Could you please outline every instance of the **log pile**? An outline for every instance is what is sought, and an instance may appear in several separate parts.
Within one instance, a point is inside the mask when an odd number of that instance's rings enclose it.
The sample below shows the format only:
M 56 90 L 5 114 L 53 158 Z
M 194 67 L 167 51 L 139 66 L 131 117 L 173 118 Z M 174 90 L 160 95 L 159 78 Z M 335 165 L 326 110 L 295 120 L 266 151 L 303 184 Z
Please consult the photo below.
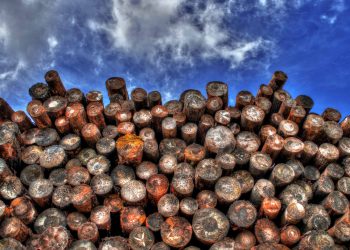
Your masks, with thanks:
M 276 70 L 268 84 L 262 84 L 255 95 L 248 91 L 237 92 L 235 106 L 228 106 L 228 84 L 219 81 L 209 82 L 206 87 L 206 95 L 195 89 L 184 90 L 179 99 L 163 103 L 159 91 L 148 92 L 141 88 L 135 88 L 129 95 L 124 78 L 112 77 L 106 81 L 109 103 L 99 90 L 84 93 L 78 88 L 66 90 L 57 71 L 51 70 L 45 74 L 45 83 L 34 84 L 28 91 L 32 99 L 28 104 L 26 111 L 14 111 L 4 99 L 0 99 L 0 249 L 192 249 L 348 249 L 350 241 L 350 116 L 345 117 L 340 123 L 341 115 L 336 109 L 328 108 L 321 114 L 312 113 L 313 101 L 309 96 L 301 95 L 294 98 L 284 88 L 288 75 Z

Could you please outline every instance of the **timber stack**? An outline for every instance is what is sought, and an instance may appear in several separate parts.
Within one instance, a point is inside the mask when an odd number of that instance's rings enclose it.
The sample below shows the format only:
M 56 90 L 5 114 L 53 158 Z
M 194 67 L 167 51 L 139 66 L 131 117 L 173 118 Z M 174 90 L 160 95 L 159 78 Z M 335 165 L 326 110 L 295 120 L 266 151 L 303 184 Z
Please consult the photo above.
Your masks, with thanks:
M 4 99 L 0 99 L 0 249 L 185 249 L 189 250 L 202 249 L 348 249 L 350 242 L 350 115 L 341 120 L 340 111 L 329 107 L 321 114 L 312 113 L 314 102 L 309 96 L 301 95 L 294 98 L 284 88 L 288 75 L 276 70 L 268 84 L 262 84 L 256 94 L 243 90 L 236 94 L 235 106 L 229 106 L 228 84 L 216 81 L 206 84 L 206 95 L 195 89 L 185 90 L 178 99 L 163 103 L 161 93 L 135 87 L 129 95 L 124 78 L 112 77 L 106 81 L 109 103 L 99 90 L 93 90 L 85 94 L 78 88 L 66 89 L 58 73 L 52 70 L 45 74 L 45 83 L 34 84 L 29 90 L 31 100 L 24 111 L 14 111 Z

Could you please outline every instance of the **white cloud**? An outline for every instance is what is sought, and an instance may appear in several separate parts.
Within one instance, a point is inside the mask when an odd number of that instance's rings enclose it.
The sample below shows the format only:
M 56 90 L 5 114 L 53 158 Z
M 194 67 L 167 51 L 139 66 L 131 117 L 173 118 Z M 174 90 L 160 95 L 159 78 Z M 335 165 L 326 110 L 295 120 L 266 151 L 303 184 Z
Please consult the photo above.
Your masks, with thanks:
M 23 3 L 27 5 L 33 4 L 37 2 L 37 0 L 22 0 Z
M 339 15 L 346 10 L 346 8 L 344 0 L 333 0 L 330 9 L 331 10 L 330 13 L 332 14 L 324 14 L 320 16 L 321 20 L 323 20 L 332 25 L 337 21 Z
M 286 1 L 284 0 L 272 0 L 271 3 L 277 7 L 283 7 L 285 5 Z
M 5 24 L 3 23 L 1 24 L 0 25 L 0 44 L 6 45 L 6 42 L 7 44 L 9 33 L 8 35 L 8 30 Z
M 222 59 L 230 63 L 231 67 L 235 68 L 248 58 L 257 52 L 266 49 L 271 42 L 261 37 L 250 37 L 244 34 L 233 35 L 229 27 L 225 26 L 224 22 L 226 17 L 226 13 L 232 2 L 218 3 L 210 0 L 203 4 L 199 1 L 195 1 L 190 7 L 194 9 L 191 14 L 183 12 L 183 8 L 185 4 L 185 0 L 177 0 L 169 1 L 157 0 L 149 1 L 145 0 L 133 1 L 113 0 L 112 16 L 112 20 L 106 23 L 95 21 L 97 20 L 89 20 L 88 25 L 92 31 L 105 31 L 109 36 L 115 48 L 129 56 L 139 59 L 144 59 L 159 67 L 158 71 L 165 67 L 169 61 L 183 65 L 194 65 L 196 59 Z
M 316 5 L 318 1 L 324 1 L 322 0 L 315 1 L 311 0 L 258 0 L 257 3 L 258 7 L 264 8 L 268 13 L 273 14 L 286 14 L 287 11 L 290 10 L 290 7 L 297 9 L 308 3 L 313 2 L 314 2 Z
M 162 98 L 164 103 L 168 101 L 176 99 L 176 97 L 174 97 L 173 93 L 169 91 L 166 91 L 162 93 L 163 95 L 163 97 Z
M 129 93 L 132 93 L 130 92 L 138 86 L 135 85 L 135 81 L 136 81 L 133 75 L 129 72 L 127 72 L 125 77 L 127 88 Z
M 258 2 L 261 6 L 265 7 L 269 7 L 274 6 L 278 8 L 284 7 L 286 3 L 286 1 L 284 0 L 259 0 Z M 293 1 L 297 1 L 299 0 L 295 0 Z
M 251 1 L 231 0 L 195 0 L 191 1 L 181 0 L 107 0 L 102 3 L 93 1 L 55 1 L 51 2 L 36 0 L 1 0 L 0 17 L 0 89 L 7 85 L 7 91 L 1 92 L 12 98 L 11 93 L 19 90 L 27 92 L 28 87 L 36 81 L 43 81 L 42 76 L 48 68 L 56 66 L 70 79 L 76 77 L 75 82 L 89 82 L 90 77 L 103 77 L 104 72 L 108 72 L 112 69 L 115 74 L 124 74 L 128 70 L 134 74 L 134 78 L 128 81 L 128 88 L 132 89 L 136 86 L 148 86 L 161 91 L 166 99 L 179 94 L 181 83 L 189 78 L 192 70 L 182 70 L 191 67 L 201 69 L 202 64 L 226 63 L 221 68 L 226 70 L 228 65 L 233 69 L 243 65 L 245 69 L 250 68 L 257 70 L 268 68 L 270 58 L 279 53 L 278 34 L 288 23 L 290 9 L 302 7 L 306 3 L 313 3 L 313 0 L 255 0 Z M 326 3 L 327 9 L 321 21 L 332 24 L 341 18 L 340 13 L 345 11 L 347 2 L 343 0 L 333 0 Z M 93 76 L 90 76 L 84 72 L 92 72 Z M 316 4 L 326 0 L 318 0 Z M 106 42 L 107 37 L 111 43 Z
M 329 23 L 330 24 L 334 24 L 336 22 L 337 18 L 337 17 L 336 15 L 332 16 L 325 15 L 321 15 L 321 19 Z
M 259 0 L 259 2 L 262 6 L 266 6 L 267 2 L 267 0 Z
M 14 64 L 13 67 L 7 65 L 12 65 L 12 61 L 8 58 L 7 57 L 3 57 L 0 61 L 0 66 L 4 66 L 0 68 L 0 79 L 1 81 L 10 80 L 14 80 L 17 78 L 19 71 L 25 67 L 25 63 L 22 59 L 18 59 L 17 63 Z M 9 30 L 5 23 L 1 23 L 3 24 L 0 24 L 0 50 L 6 51 L 6 50 L 10 44 L 9 45 L 11 35 Z M 0 84 L 0 90 L 5 90 L 5 88 L 7 84 L 4 82 Z
M 74 25 L 76 24 L 76 18 L 73 16 L 71 19 L 71 24 Z
M 331 8 L 333 10 L 340 13 L 344 11 L 346 8 L 344 0 L 334 0 Z
M 87 24 L 89 28 L 93 31 L 96 31 L 102 28 L 100 24 L 94 20 L 91 20 L 91 19 L 87 21 Z
M 252 55 L 261 49 L 265 49 L 263 48 L 271 42 L 267 41 L 266 41 L 261 38 L 258 38 L 257 40 L 249 42 L 242 42 L 238 43 L 234 49 L 228 48 L 226 48 L 220 52 L 221 56 L 226 59 L 229 59 L 231 62 L 231 68 L 233 68 L 243 61 L 248 57 Z
M 25 63 L 22 61 L 18 61 L 18 62 L 15 68 L 7 71 L 3 72 L 0 73 L 0 80 L 15 80 L 17 78 L 19 71 L 25 67 Z M 2 85 L 1 87 L 3 87 Z
M 47 40 L 49 47 L 50 51 L 52 51 L 58 44 L 58 42 L 55 36 L 49 36 Z

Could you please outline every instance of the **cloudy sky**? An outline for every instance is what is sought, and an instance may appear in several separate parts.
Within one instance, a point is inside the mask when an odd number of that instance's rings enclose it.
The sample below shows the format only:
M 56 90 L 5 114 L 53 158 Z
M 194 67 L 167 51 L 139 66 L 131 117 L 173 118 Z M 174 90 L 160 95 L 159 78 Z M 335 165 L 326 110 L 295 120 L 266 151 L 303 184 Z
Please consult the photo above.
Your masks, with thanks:
M 229 83 L 231 104 L 239 90 L 247 89 L 255 93 L 260 83 L 267 83 L 273 72 L 278 69 L 286 72 L 290 76 L 286 88 L 294 97 L 302 93 L 312 96 L 316 103 L 314 111 L 321 112 L 327 107 L 336 107 L 344 114 L 350 114 L 350 69 L 350 4 L 345 0 L 251 0 L 247 1 L 233 0 L 102 0 L 98 1 L 86 0 L 53 0 L 49 1 L 33 0 L 0 0 L 0 95 L 4 98 L 16 109 L 24 109 L 29 100 L 28 89 L 34 83 L 44 81 L 43 77 L 46 71 L 53 68 L 59 72 L 67 88 L 78 87 L 85 91 L 96 89 L 105 91 L 105 80 L 112 76 L 121 76 L 126 79 L 129 90 L 137 86 L 143 87 L 149 91 L 160 90 L 164 100 L 176 99 L 182 91 L 188 88 L 197 88 L 203 91 L 206 83 L 212 80 L 220 80 Z

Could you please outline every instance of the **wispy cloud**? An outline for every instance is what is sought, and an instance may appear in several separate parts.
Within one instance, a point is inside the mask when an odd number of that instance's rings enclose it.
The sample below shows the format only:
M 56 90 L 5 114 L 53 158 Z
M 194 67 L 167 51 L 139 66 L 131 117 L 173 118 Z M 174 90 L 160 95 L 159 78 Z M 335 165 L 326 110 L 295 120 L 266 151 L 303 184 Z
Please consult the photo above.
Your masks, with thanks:
M 55 36 L 49 36 L 47 39 L 48 44 L 49 46 L 49 50 L 52 51 L 53 51 L 58 44 L 58 42 Z
M 192 1 L 190 4 L 183 0 L 166 1 L 160 0 L 148 1 L 144 0 L 136 1 L 131 1 L 113 0 L 112 13 L 112 19 L 107 22 L 100 22 L 96 20 L 89 20 L 88 25 L 91 30 L 99 32 L 106 32 L 111 40 L 114 47 L 128 56 L 132 56 L 135 59 L 146 60 L 161 69 L 171 61 L 181 66 L 192 66 L 199 60 L 222 59 L 228 61 L 233 69 L 248 58 L 254 56 L 258 51 L 267 49 L 271 41 L 260 37 L 250 37 L 243 33 L 235 35 L 230 31 L 230 27 L 225 25 L 226 15 L 230 2 L 219 3 L 211 0 L 205 2 L 199 1 Z
M 291 64 L 296 65 L 306 58 L 310 58 L 323 53 L 316 53 L 302 57 L 304 53 L 311 53 L 323 32 L 323 44 L 335 43 L 326 36 L 322 26 L 328 32 L 331 24 L 333 30 L 345 19 L 348 3 L 344 0 L 254 0 L 250 1 L 232 0 L 110 0 L 104 1 L 78 0 L 72 1 L 2 0 L 0 11 L 0 85 L 1 95 L 17 103 L 27 101 L 27 91 L 30 85 L 43 80 L 44 72 L 54 66 L 60 73 L 67 87 L 79 86 L 84 90 L 96 88 L 102 89 L 106 78 L 117 75 L 125 78 L 130 91 L 138 85 L 149 90 L 159 90 L 163 95 L 163 101 L 177 98 L 184 88 L 204 88 L 205 81 L 234 77 L 235 88 L 237 82 L 247 82 L 240 72 L 258 73 L 270 78 L 272 62 L 279 65 Z M 293 50 L 299 56 L 298 60 L 287 57 L 285 53 Z M 303 70 L 319 67 L 313 63 L 304 64 Z M 293 43 L 294 39 L 304 40 L 303 47 Z M 275 58 L 282 58 L 277 63 Z M 303 39 L 306 34 L 308 39 Z
M 4 47 L 6 44 L 4 43 L 7 43 L 9 37 L 7 36 L 9 36 L 7 27 L 6 26 L 3 22 L 1 25 L 0 23 L 0 45 L 1 43 Z
M 0 73 L 0 80 L 13 80 L 17 79 L 19 71 L 25 67 L 25 66 L 24 62 L 20 61 L 19 60 L 15 68 L 12 70 L 7 71 L 3 72 Z
M 321 15 L 321 20 L 323 20 L 329 23 L 330 24 L 334 24 L 336 22 L 337 18 L 337 16 L 335 15 L 331 16 L 325 15 Z
M 320 16 L 321 20 L 325 21 L 330 24 L 332 25 L 336 23 L 337 20 L 339 15 L 343 13 L 346 9 L 346 6 L 344 0 L 334 0 L 331 5 L 330 8 L 327 13 Z
M 331 7 L 331 10 L 333 10 L 340 13 L 344 11 L 346 8 L 346 6 L 344 0 L 334 0 Z

